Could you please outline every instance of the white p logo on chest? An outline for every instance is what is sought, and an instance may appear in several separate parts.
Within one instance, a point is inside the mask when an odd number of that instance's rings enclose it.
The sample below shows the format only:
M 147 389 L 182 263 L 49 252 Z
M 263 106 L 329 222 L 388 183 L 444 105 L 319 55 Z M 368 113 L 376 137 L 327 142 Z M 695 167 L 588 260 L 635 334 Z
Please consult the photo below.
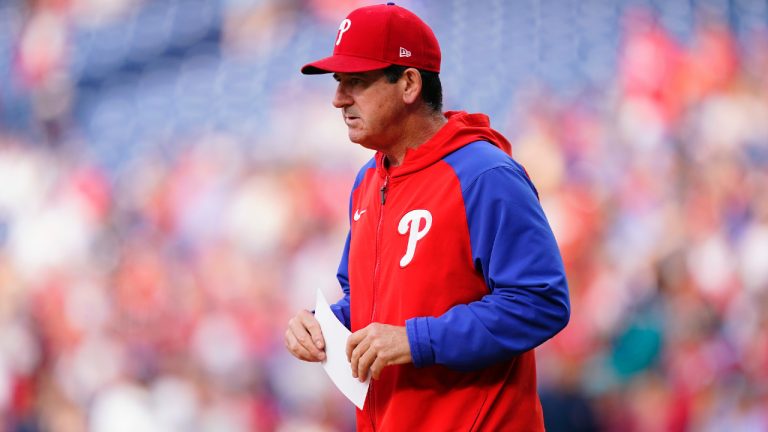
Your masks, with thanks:
M 337 39 L 335 45 L 339 45 L 341 41 L 343 34 L 350 29 L 351 25 L 351 20 L 348 19 L 344 19 L 341 23 L 339 27 L 339 31 Z
M 400 259 L 400 266 L 405 267 L 410 263 L 414 256 L 417 243 L 429 232 L 432 224 L 432 216 L 430 212 L 422 209 L 410 211 L 403 216 L 400 221 L 398 227 L 398 232 L 402 235 L 409 234 L 407 246 L 405 255 Z M 423 228 L 421 221 L 425 221 Z

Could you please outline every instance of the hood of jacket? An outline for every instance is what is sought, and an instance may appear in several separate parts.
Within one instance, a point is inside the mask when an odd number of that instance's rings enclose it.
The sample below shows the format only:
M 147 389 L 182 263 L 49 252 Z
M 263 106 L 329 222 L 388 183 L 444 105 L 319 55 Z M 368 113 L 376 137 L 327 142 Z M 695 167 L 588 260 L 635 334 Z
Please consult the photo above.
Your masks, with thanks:
M 490 127 L 490 121 L 487 115 L 480 113 L 469 113 L 462 111 L 448 111 L 443 113 L 448 121 L 434 136 L 418 147 L 406 151 L 402 164 L 396 167 L 390 167 L 388 171 L 383 168 L 385 155 L 381 152 L 376 153 L 376 159 L 380 174 L 384 175 L 388 174 L 392 177 L 400 177 L 423 169 L 435 163 L 456 150 L 470 143 L 483 140 L 491 143 L 511 155 L 511 144 L 503 135 Z

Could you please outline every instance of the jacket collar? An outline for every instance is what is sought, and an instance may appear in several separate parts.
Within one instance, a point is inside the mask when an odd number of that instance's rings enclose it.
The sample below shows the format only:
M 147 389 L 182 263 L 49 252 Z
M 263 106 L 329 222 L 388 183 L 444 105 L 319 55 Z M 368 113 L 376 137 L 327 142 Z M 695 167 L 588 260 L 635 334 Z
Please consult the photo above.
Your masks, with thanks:
M 434 135 L 418 147 L 406 151 L 402 164 L 396 167 L 384 168 L 384 160 L 385 156 L 381 151 L 375 154 L 377 171 L 382 178 L 388 174 L 393 178 L 404 176 L 421 170 L 437 162 L 456 150 L 470 143 L 483 140 L 491 143 L 502 149 L 506 153 L 511 155 L 511 145 L 505 137 L 490 127 L 490 122 L 487 115 L 480 113 L 471 114 L 463 111 L 448 111 L 444 114 L 448 122 Z

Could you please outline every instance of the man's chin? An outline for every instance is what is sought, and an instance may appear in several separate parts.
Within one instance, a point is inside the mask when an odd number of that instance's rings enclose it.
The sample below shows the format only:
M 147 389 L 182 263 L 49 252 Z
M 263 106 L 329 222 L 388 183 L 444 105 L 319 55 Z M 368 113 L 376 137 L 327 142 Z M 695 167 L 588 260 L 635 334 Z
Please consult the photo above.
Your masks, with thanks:
M 365 146 L 363 137 L 349 129 L 348 133 L 348 137 L 351 142 L 357 144 L 361 144 L 359 145 Z
M 357 144 L 365 148 L 376 151 L 379 149 L 376 147 L 371 145 L 371 144 L 360 137 L 349 134 L 349 140 L 353 143 Z

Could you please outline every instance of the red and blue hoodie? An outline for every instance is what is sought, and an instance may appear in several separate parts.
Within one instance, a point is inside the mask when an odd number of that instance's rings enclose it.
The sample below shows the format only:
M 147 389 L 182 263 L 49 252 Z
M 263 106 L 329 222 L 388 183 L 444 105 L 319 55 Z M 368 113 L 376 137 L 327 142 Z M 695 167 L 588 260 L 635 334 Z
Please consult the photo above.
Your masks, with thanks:
M 379 380 L 372 380 L 364 409 L 357 411 L 357 428 L 361 431 L 544 431 L 543 416 L 536 388 L 536 369 L 533 349 L 559 332 L 569 321 L 570 308 L 566 279 L 560 252 L 538 199 L 537 192 L 524 169 L 510 157 L 511 144 L 490 126 L 487 115 L 447 112 L 447 123 L 429 141 L 407 152 L 401 166 L 386 168 L 380 152 L 358 172 L 350 197 L 350 230 L 337 276 L 345 296 L 332 307 L 338 318 L 354 332 L 376 322 L 406 327 L 413 360 L 412 364 L 384 367 Z

